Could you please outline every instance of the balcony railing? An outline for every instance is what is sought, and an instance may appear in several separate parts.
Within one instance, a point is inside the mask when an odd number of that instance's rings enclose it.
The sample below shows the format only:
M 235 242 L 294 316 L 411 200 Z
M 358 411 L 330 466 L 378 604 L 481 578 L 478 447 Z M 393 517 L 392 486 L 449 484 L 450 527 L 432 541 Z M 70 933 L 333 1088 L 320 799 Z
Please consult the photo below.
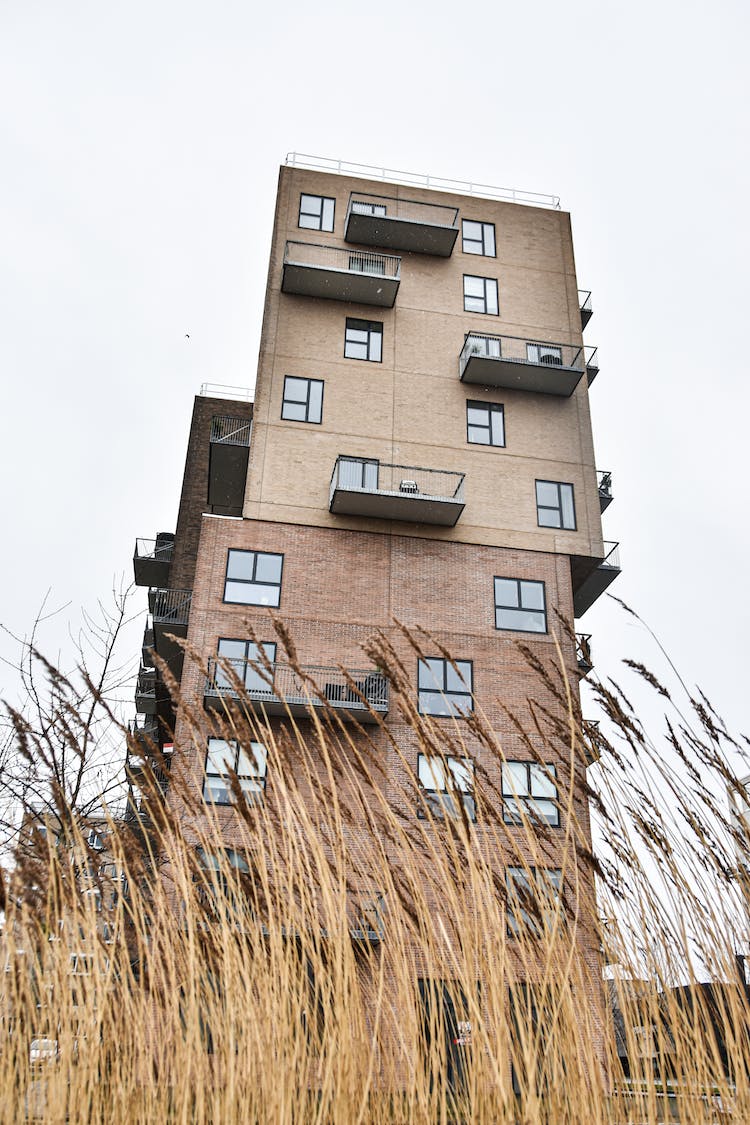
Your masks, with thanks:
M 577 560 L 577 571 L 578 577 L 574 579 L 574 613 L 576 617 L 581 617 L 601 595 L 621 572 L 618 543 L 604 542 L 605 555 L 603 559 Z M 586 569 L 581 573 L 581 561 L 586 562 Z
M 578 290 L 578 297 L 581 320 L 581 330 L 585 328 L 593 314 L 592 299 L 592 295 L 591 291 Z
M 600 508 L 600 512 L 603 513 L 613 500 L 612 489 L 612 474 L 608 471 L 597 471 L 597 482 Z
M 162 764 L 158 764 L 150 760 L 146 761 L 129 753 L 126 759 L 126 774 L 130 782 L 137 787 L 141 793 L 146 792 L 153 786 L 162 795 L 166 794 L 169 784 L 169 769 L 170 757 L 162 758 Z
M 303 677 L 289 665 L 273 664 L 268 671 L 261 663 L 249 661 L 223 661 L 213 658 L 209 662 L 204 694 L 205 707 L 222 708 L 227 701 L 246 699 L 253 708 L 269 715 L 285 715 L 290 713 L 296 717 L 309 717 L 310 710 L 327 706 L 344 717 L 367 723 L 377 722 L 377 715 L 387 715 L 389 707 L 389 682 L 383 674 L 372 670 L 353 670 L 346 674 L 334 667 L 307 666 L 302 669 Z
M 211 422 L 210 441 L 214 443 L 245 447 L 250 445 L 251 420 L 229 416 L 214 416 Z
M 155 715 L 157 708 L 156 677 L 156 668 L 142 665 L 138 674 L 135 693 L 135 705 L 138 712 L 144 714 Z
M 586 634 L 578 633 L 576 636 L 576 656 L 578 669 L 583 677 L 587 676 L 593 669 L 593 662 L 591 652 L 591 634 Z
M 136 585 L 143 586 L 157 586 L 167 584 L 169 569 L 174 553 L 174 533 L 162 533 L 154 539 L 137 539 L 133 556 L 134 576 Z
M 329 493 L 329 510 L 334 514 L 351 515 L 454 527 L 464 508 L 464 473 L 385 463 L 370 459 L 339 456 L 334 466 Z
M 345 238 L 349 242 L 446 257 L 451 255 L 458 233 L 457 217 L 458 209 L 436 204 L 428 204 L 410 200 L 352 192 L 346 217 Z
M 283 266 L 282 292 L 385 307 L 394 306 L 400 280 L 400 258 L 387 254 L 291 241 L 286 243 Z
M 591 385 L 599 372 L 598 348 L 588 346 L 584 349 L 585 355 L 585 361 L 588 385 Z
M 581 347 L 559 343 L 504 336 L 492 336 L 468 333 L 459 358 L 459 375 L 463 382 L 543 393 L 568 397 L 572 394 L 584 372 L 584 353 Z
M 171 626 L 175 629 L 186 628 L 188 622 L 192 595 L 190 590 L 150 589 L 148 595 L 149 609 L 153 617 L 154 627 L 161 626 Z
M 142 723 L 132 721 L 128 723 L 128 733 L 131 739 L 138 745 L 140 754 L 150 755 L 160 746 L 160 727 L 156 718 L 148 718 Z

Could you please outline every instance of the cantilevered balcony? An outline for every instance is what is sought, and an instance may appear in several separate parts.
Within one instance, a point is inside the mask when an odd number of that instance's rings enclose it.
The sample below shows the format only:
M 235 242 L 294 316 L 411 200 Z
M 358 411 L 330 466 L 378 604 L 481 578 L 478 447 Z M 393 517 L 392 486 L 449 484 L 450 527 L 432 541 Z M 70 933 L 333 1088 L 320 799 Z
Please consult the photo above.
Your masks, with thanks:
M 584 372 L 584 356 L 582 348 L 572 345 L 538 341 L 506 336 L 490 336 L 468 333 L 459 358 L 459 375 L 462 382 L 570 397 Z
M 401 258 L 390 255 L 361 250 L 352 250 L 323 245 L 295 242 L 286 242 L 281 289 L 286 293 L 392 308 L 399 288 Z
M 619 544 L 605 541 L 605 557 L 601 560 L 575 556 L 571 560 L 571 568 L 574 597 L 574 613 L 576 618 L 580 617 L 589 609 L 620 573 Z
M 373 724 L 379 716 L 387 715 L 389 707 L 388 680 L 383 674 L 372 670 L 350 671 L 346 676 L 338 668 L 311 666 L 303 668 L 304 678 L 292 667 L 282 664 L 272 664 L 269 671 L 260 663 L 239 660 L 228 663 L 213 658 L 209 663 L 204 692 L 205 708 L 222 709 L 231 701 L 246 700 L 254 711 L 272 716 L 282 716 L 290 713 L 295 717 L 308 717 L 316 709 L 324 709 L 327 705 L 344 719 Z
M 126 776 L 131 786 L 136 786 L 142 795 L 151 795 L 152 791 L 158 794 L 165 795 L 168 789 L 170 776 L 169 771 L 171 760 L 169 756 L 160 758 L 161 765 L 150 759 L 145 759 L 140 756 L 129 752 L 126 758 Z
M 397 250 L 449 257 L 452 253 L 458 233 L 457 217 L 458 210 L 447 206 L 352 192 L 346 217 L 345 239 L 349 242 Z
M 154 540 L 142 539 L 137 539 L 133 559 L 135 584 L 139 586 L 164 586 L 168 582 L 169 572 L 174 550 L 174 533 L 159 533 Z
M 149 609 L 152 613 L 156 652 L 168 665 L 172 674 L 179 680 L 181 674 L 184 653 L 178 638 L 186 638 L 191 599 L 191 590 L 150 589 L 148 595 Z
M 154 667 L 154 662 L 153 658 L 154 654 L 155 638 L 153 628 L 151 624 L 147 624 L 144 633 L 142 644 L 142 653 L 141 660 L 143 665 L 149 668 Z
M 613 499 L 612 488 L 612 474 L 608 471 L 597 471 L 597 478 L 598 492 L 601 514 L 605 511 L 611 503 Z
M 581 722 L 582 745 L 586 767 L 596 764 L 601 759 L 601 745 L 600 724 L 599 720 L 594 720 L 583 718 Z
M 209 457 L 208 502 L 214 513 L 226 515 L 241 515 L 245 491 L 252 421 L 246 418 L 230 416 L 213 416 L 211 423 Z
M 590 320 L 593 314 L 592 299 L 591 291 L 586 291 L 578 290 L 578 297 L 581 321 L 581 329 L 583 330 Z
M 456 524 L 465 506 L 463 473 L 383 463 L 372 459 L 339 456 L 334 466 L 329 495 L 329 509 L 333 514 L 360 516 L 452 527 Z
M 135 697 L 135 710 L 141 714 L 156 715 L 157 711 L 157 676 L 155 667 L 142 666 L 139 671 L 136 684 Z
M 576 636 L 576 654 L 577 666 L 581 677 L 585 677 L 594 669 L 591 651 L 591 634 L 586 634 L 578 633 Z
M 159 749 L 160 743 L 160 729 L 158 721 L 153 717 L 149 717 L 140 724 L 136 721 L 131 721 L 128 725 L 128 733 L 130 738 L 135 744 L 138 753 L 145 757 L 153 755 L 154 751 Z
M 593 382 L 599 372 L 598 348 L 586 346 L 584 350 L 586 371 L 588 384 L 590 386 Z

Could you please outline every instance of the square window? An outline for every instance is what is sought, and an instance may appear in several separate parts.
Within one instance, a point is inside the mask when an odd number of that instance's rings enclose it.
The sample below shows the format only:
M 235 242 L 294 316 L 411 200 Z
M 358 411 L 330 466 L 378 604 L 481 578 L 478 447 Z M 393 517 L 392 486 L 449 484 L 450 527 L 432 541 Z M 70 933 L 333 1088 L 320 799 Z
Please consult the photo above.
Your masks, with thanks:
M 526 819 L 543 823 L 553 827 L 559 827 L 560 821 L 555 766 L 533 762 L 517 761 L 505 761 L 502 767 L 502 792 L 504 808 L 504 819 L 506 823 L 521 824 Z
M 461 816 L 461 805 L 471 822 L 476 820 L 476 809 L 474 795 L 474 764 L 469 758 L 418 754 L 418 779 L 425 802 L 418 808 L 418 816 L 423 819 L 427 817 L 428 811 L 440 818 Z
M 545 585 L 539 581 L 495 577 L 494 582 L 495 614 L 495 628 L 500 629 L 542 633 L 547 633 L 546 616 Z
M 218 656 L 214 679 L 215 686 L 219 691 L 232 692 L 232 679 L 228 671 L 230 667 L 251 696 L 256 699 L 260 696 L 269 697 L 273 695 L 272 673 L 268 672 L 267 665 L 274 666 L 276 658 L 276 644 L 271 642 L 256 643 L 240 639 L 220 638 L 218 644 Z
M 324 385 L 322 380 L 285 376 L 281 415 L 281 419 L 320 424 L 322 419 L 323 389 Z
M 204 791 L 204 800 L 215 804 L 228 805 L 234 803 L 234 795 L 232 791 L 232 774 L 236 774 L 240 789 L 248 801 L 260 802 L 266 784 L 267 764 L 267 755 L 264 745 L 253 741 L 246 747 L 235 741 L 209 737 L 206 757 Z
M 455 661 L 455 667 L 447 660 L 439 658 L 431 658 L 418 661 L 418 708 L 420 714 L 444 717 L 466 714 L 473 710 L 473 667 L 471 661 Z
M 498 315 L 498 281 L 494 279 L 468 275 L 464 275 L 463 281 L 464 297 L 464 311 L 473 312 L 491 315 Z
M 464 253 L 469 253 L 478 255 L 496 257 L 495 232 L 494 224 L 463 219 L 462 224 L 462 249 Z
M 517 937 L 523 932 L 530 936 L 540 936 L 543 929 L 551 928 L 561 904 L 562 874 L 560 869 L 530 867 L 507 867 L 506 872 L 507 914 L 507 929 L 509 937 Z
M 346 318 L 344 357 L 348 358 L 376 362 L 382 362 L 382 345 L 383 325 L 379 322 L 372 322 L 351 318 Z
M 334 228 L 335 199 L 301 193 L 298 224 L 300 228 L 322 231 L 332 232 Z
M 472 400 L 467 400 L 467 441 L 471 443 L 500 447 L 505 447 L 504 410 L 503 405 Z
M 231 603 L 278 607 L 280 600 L 283 555 L 279 554 L 230 549 L 228 553 L 227 568 L 224 592 L 224 601 Z
M 536 496 L 538 525 L 544 527 L 576 530 L 576 526 L 573 485 L 569 483 L 536 480 Z

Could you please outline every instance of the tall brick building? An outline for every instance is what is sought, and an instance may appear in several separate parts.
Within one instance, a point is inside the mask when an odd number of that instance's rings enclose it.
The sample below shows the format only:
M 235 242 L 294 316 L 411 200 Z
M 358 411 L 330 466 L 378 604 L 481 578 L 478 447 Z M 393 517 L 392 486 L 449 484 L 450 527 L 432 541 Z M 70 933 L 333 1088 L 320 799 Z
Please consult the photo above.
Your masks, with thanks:
M 503 706 L 521 706 L 536 687 L 517 643 L 521 639 L 541 660 L 554 659 L 558 639 L 572 683 L 590 667 L 589 642 L 559 628 L 584 614 L 619 571 L 616 545 L 603 541 L 601 514 L 611 499 L 610 474 L 597 471 L 589 410 L 590 386 L 598 371 L 595 351 L 584 346 L 582 332 L 591 314 L 590 295 L 578 290 L 569 217 L 552 197 L 514 196 L 457 185 L 451 191 L 369 177 L 356 167 L 333 171 L 291 163 L 280 171 L 254 403 L 204 395 L 196 397 L 176 533 L 136 546 L 135 579 L 148 587 L 153 622 L 147 633 L 136 702 L 148 718 L 135 732 L 164 741 L 174 717 L 150 659 L 154 647 L 182 683 L 183 696 L 209 709 L 221 706 L 233 689 L 217 659 L 231 660 L 251 699 L 273 717 L 289 710 L 303 721 L 309 705 L 292 671 L 281 661 L 267 611 L 272 606 L 291 628 L 300 662 L 308 668 L 324 696 L 344 717 L 370 723 L 380 715 L 397 740 L 402 722 L 384 676 L 364 657 L 361 645 L 381 629 L 408 662 L 420 711 L 439 720 L 480 707 L 504 740 L 508 766 L 499 780 L 511 821 L 519 802 L 556 827 L 556 762 L 546 772 L 532 762 L 509 726 Z M 226 763 L 237 773 L 242 788 L 273 801 L 274 779 L 260 750 L 255 757 L 216 739 L 196 748 L 177 719 L 173 755 L 187 761 L 212 806 L 232 801 Z M 450 815 L 457 790 L 472 817 L 474 760 L 441 763 L 423 756 L 412 764 L 436 812 Z M 424 626 L 455 660 L 454 666 L 435 651 L 418 661 L 393 623 Z M 247 638 L 249 621 L 274 670 L 273 688 L 257 670 L 258 648 Z M 186 637 L 205 663 L 185 663 L 170 634 Z M 375 723 L 370 737 L 381 740 L 387 771 L 402 768 Z

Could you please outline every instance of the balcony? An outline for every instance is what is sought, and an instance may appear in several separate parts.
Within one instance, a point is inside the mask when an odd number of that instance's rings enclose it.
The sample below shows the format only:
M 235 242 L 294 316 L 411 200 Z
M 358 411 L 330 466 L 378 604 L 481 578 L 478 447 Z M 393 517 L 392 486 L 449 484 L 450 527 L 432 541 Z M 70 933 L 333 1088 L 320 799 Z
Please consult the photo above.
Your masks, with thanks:
M 329 495 L 329 509 L 332 514 L 360 516 L 452 527 L 456 524 L 464 509 L 464 473 L 383 463 L 372 459 L 339 456 L 334 466 Z
M 588 610 L 621 572 L 619 557 L 619 543 L 605 542 L 605 556 L 602 560 L 576 556 L 571 558 L 571 567 L 574 597 L 574 614 L 577 619 Z
M 153 657 L 154 653 L 155 639 L 153 627 L 148 624 L 144 631 L 142 646 L 142 654 L 141 659 L 143 665 L 149 668 L 154 666 Z
M 578 671 L 583 679 L 594 669 L 591 652 L 591 634 L 575 634 L 576 646 L 576 656 Z
M 157 715 L 157 682 L 156 669 L 153 667 L 141 666 L 138 674 L 135 693 L 135 708 L 140 714 Z
M 128 724 L 128 736 L 135 744 L 137 748 L 137 753 L 144 757 L 152 756 L 156 750 L 158 751 L 160 744 L 160 730 L 158 721 L 154 717 L 150 717 L 140 724 L 135 720 Z
M 168 583 L 170 565 L 172 560 L 174 549 L 174 533 L 158 533 L 155 540 L 137 539 L 133 558 L 134 578 L 136 586 L 164 586 Z
M 587 767 L 595 764 L 600 760 L 601 754 L 601 738 L 599 730 L 600 726 L 599 720 L 592 720 L 583 718 L 581 722 L 581 730 L 583 737 L 583 750 L 585 763 Z
M 459 375 L 462 382 L 569 397 L 584 373 L 584 354 L 582 348 L 572 345 L 536 341 L 506 336 L 489 336 L 468 333 L 459 358 Z
M 458 234 L 457 209 L 445 206 L 354 192 L 350 196 L 345 227 L 345 240 L 349 242 L 398 250 L 447 257 L 451 256 Z
M 600 512 L 604 513 L 613 500 L 612 489 L 612 474 L 608 471 L 597 471 L 597 484 L 600 508 Z
M 169 773 L 170 757 L 161 757 L 161 764 L 157 764 L 151 760 L 147 761 L 129 752 L 126 759 L 126 775 L 131 786 L 136 786 L 142 794 L 150 795 L 152 785 L 156 792 L 162 795 L 166 794 L 169 784 Z
M 591 385 L 599 372 L 598 348 L 594 347 L 586 347 L 584 350 L 588 385 Z
M 387 715 L 389 708 L 388 680 L 383 674 L 370 670 L 350 671 L 347 676 L 337 668 L 311 666 L 301 669 L 314 683 L 306 682 L 290 665 L 274 664 L 268 672 L 261 664 L 248 661 L 223 662 L 211 658 L 204 690 L 204 704 L 207 709 L 223 709 L 229 701 L 247 701 L 254 711 L 271 716 L 310 717 L 311 712 L 328 706 L 343 719 L 367 724 L 377 722 L 377 717 Z M 227 670 L 231 666 L 234 676 Z M 317 694 L 313 683 L 318 685 Z
M 214 416 L 211 421 L 209 452 L 208 502 L 214 514 L 241 515 L 244 499 L 252 422 L 247 418 L 228 416 Z
M 152 614 L 156 652 L 168 665 L 175 678 L 179 680 L 181 675 L 184 653 L 178 638 L 186 638 L 191 600 L 191 591 L 187 590 L 150 589 L 148 595 L 149 609 Z
M 581 330 L 583 331 L 593 315 L 592 298 L 591 291 L 586 291 L 578 290 L 578 297 L 581 321 Z
M 328 246 L 296 242 L 286 242 L 281 289 L 284 293 L 330 299 L 389 308 L 394 306 L 400 282 L 400 258 L 368 251 L 357 251 Z

